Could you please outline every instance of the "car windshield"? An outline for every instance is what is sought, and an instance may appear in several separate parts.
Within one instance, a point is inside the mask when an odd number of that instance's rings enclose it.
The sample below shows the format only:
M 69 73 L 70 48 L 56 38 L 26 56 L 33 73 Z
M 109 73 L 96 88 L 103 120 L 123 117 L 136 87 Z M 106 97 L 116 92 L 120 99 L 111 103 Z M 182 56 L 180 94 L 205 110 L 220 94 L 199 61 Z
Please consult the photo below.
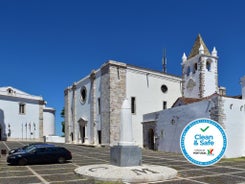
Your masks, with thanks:
M 27 146 L 23 146 L 21 149 L 25 150 L 29 147 L 31 146 L 29 145 L 25 145 Z

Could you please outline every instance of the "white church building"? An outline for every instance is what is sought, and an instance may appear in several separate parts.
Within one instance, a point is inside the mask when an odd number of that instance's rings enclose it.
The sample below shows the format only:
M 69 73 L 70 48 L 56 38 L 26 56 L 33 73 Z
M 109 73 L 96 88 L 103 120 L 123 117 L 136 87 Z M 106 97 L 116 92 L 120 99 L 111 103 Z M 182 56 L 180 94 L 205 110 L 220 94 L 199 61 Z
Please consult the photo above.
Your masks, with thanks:
M 183 83 L 182 88 L 182 97 L 177 99 L 171 108 L 151 113 L 145 114 L 143 118 L 143 125 L 144 147 L 151 149 L 159 150 L 169 152 L 181 153 L 179 141 L 182 131 L 187 124 L 192 121 L 199 118 L 209 118 L 218 122 L 224 129 L 226 133 L 228 141 L 227 149 L 224 156 L 228 158 L 245 156 L 245 77 L 241 77 L 241 89 L 242 95 L 235 97 L 226 96 L 225 88 L 218 86 L 218 58 L 216 49 L 214 47 L 211 54 L 199 34 L 188 57 L 184 53 L 182 59 L 182 79 Z
M 38 141 L 43 140 L 43 136 L 54 135 L 55 133 L 55 109 L 46 107 L 46 103 L 42 97 L 38 96 L 31 95 L 15 88 L 11 87 L 0 87 L 0 140 L 36 140 Z
M 66 143 L 97 145 L 113 145 L 118 143 L 119 139 L 120 115 L 120 111 L 123 100 L 126 98 L 131 102 L 131 108 L 134 140 L 138 145 L 143 146 L 143 130 L 142 128 L 143 114 L 169 108 L 173 105 L 177 98 L 181 96 L 181 84 L 182 78 L 162 72 L 147 69 L 120 62 L 110 60 L 102 65 L 99 69 L 92 71 L 89 75 L 74 83 L 64 91 L 65 95 L 65 139 Z

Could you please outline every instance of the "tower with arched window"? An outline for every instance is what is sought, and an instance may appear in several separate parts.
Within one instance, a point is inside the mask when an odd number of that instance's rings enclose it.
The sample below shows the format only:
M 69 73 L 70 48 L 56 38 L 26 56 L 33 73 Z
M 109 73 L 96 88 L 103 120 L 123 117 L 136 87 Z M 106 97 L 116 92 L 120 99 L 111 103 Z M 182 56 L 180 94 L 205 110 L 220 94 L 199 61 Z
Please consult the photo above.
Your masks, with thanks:
M 211 54 L 205 44 L 200 34 L 199 34 L 196 39 L 188 58 L 184 52 L 182 59 L 182 80 L 183 78 L 182 90 L 183 96 L 189 98 L 201 98 L 206 97 L 215 93 L 218 93 L 218 73 L 217 62 L 218 60 L 216 48 L 214 47 Z

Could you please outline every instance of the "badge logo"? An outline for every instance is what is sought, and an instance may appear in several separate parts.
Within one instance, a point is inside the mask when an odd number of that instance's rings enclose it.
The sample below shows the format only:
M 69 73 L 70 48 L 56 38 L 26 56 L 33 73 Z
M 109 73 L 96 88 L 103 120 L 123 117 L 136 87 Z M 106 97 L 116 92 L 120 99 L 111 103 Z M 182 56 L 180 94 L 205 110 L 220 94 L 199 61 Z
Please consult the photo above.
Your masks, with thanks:
M 225 152 L 227 145 L 227 138 L 224 130 L 217 122 L 210 119 L 198 119 L 191 122 L 186 126 L 182 132 L 180 139 L 180 144 L 181 150 L 186 159 L 193 164 L 200 166 L 209 166 L 214 164 L 218 162 L 223 156 Z

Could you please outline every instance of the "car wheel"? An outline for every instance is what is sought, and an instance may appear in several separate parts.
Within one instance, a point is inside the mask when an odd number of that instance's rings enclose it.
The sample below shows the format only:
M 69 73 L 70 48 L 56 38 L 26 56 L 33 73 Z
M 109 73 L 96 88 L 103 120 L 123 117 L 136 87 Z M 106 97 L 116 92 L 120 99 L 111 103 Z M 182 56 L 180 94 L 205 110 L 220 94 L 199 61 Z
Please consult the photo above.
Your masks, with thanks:
M 27 160 L 25 158 L 21 158 L 18 163 L 19 165 L 23 166 L 27 164 Z
M 58 159 L 58 163 L 64 163 L 66 161 L 64 157 L 59 157 Z

